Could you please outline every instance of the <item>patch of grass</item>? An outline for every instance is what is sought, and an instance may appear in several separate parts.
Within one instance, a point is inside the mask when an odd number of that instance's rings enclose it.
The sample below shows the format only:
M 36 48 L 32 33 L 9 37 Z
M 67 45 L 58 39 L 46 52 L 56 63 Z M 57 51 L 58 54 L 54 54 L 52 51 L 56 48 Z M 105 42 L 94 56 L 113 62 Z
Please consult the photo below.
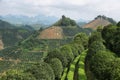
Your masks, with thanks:
M 75 67 L 75 64 L 71 64 L 70 69 L 67 76 L 68 80 L 73 80 Z
M 78 62 L 78 66 L 80 67 L 78 68 L 78 80 L 87 80 L 87 77 L 86 77 L 84 66 L 85 64 L 84 64 L 85 56 L 86 56 L 86 51 L 83 52 L 78 56 L 74 59 L 74 61 L 70 64 L 70 67 L 68 73 L 67 73 L 68 68 L 65 68 L 64 71 L 63 75 L 62 75 L 61 80 L 66 80 L 67 77 L 67 80 L 74 80 L 74 72 L 75 72 L 75 68 L 76 68 L 77 61 Z M 78 61 L 79 61 L 79 62 Z
M 63 76 L 62 74 L 61 80 L 65 80 L 67 75 L 67 72 L 68 68 L 65 68 L 64 71 Z
M 83 52 L 80 57 L 80 60 L 78 64 L 79 65 L 78 74 L 79 75 L 78 79 L 81 80 L 87 80 L 86 74 L 85 71 L 85 67 L 83 66 L 85 66 L 84 62 L 85 60 L 86 52 Z
M 75 66 L 77 63 L 80 57 L 80 54 L 79 56 L 75 58 L 73 62 L 71 63 L 69 73 L 68 71 L 67 79 L 69 80 L 73 80 L 74 78 Z

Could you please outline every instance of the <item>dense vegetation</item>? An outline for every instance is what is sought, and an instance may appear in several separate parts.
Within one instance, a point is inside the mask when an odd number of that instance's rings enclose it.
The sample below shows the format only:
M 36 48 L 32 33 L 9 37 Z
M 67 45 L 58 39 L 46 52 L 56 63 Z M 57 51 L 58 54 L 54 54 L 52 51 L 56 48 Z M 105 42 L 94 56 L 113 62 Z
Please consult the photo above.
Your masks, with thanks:
M 76 26 L 77 25 L 75 21 L 67 17 L 66 18 L 63 14 L 62 18 L 63 19 L 61 19 L 57 22 L 53 25 L 55 26 Z
M 7 60 L 12 62 L 14 63 L 10 63 L 10 67 L 8 68 L 6 68 L 2 71 L 0 71 L 5 73 L 4 75 L 3 73 L 0 79 L 6 80 L 9 79 L 13 80 L 11 79 L 24 80 L 22 79 L 30 80 L 28 79 L 37 80 L 41 79 L 50 80 L 60 80 L 62 76 L 63 70 L 70 66 L 70 64 L 74 63 L 74 67 L 76 70 L 76 67 L 75 62 L 78 66 L 78 61 L 80 56 L 78 57 L 76 56 L 80 55 L 81 52 L 84 51 L 84 47 L 83 43 L 87 44 L 87 40 L 85 43 L 82 38 L 83 36 L 84 38 L 84 39 L 88 40 L 87 35 L 83 33 L 79 33 L 81 34 L 76 35 L 71 43 L 58 47 L 60 48 L 55 48 L 47 53 L 47 56 L 45 56 L 42 58 L 38 57 L 38 54 L 40 54 L 39 52 L 36 57 L 35 56 L 36 53 L 24 53 L 23 55 L 23 52 L 26 52 L 20 47 L 16 47 L 16 46 L 10 49 L 11 48 L 5 49 L 7 50 L 2 50 L 2 52 L 0 53 L 7 53 L 5 54 L 1 54 L 1 56 L 2 58 Z M 68 75 L 69 76 L 71 76 L 71 72 L 69 72 L 67 76 L 65 76 L 66 79 Z M 74 79 L 74 71 L 72 75 Z M 16 60 L 21 60 L 17 62 Z M 19 51 L 18 53 L 15 51 Z M 70 67 L 68 70 L 70 71 Z M 33 56 L 31 55 L 34 54 Z M 35 59 L 33 58 L 37 58 Z M 20 55 L 17 55 L 18 54 Z
M 99 29 L 90 36 L 89 40 L 88 53 L 86 59 L 86 71 L 88 80 L 97 80 L 95 79 L 100 80 L 119 80 L 120 78 L 119 73 L 120 69 L 117 64 L 119 63 L 119 56 L 120 52 L 119 54 L 120 46 L 119 42 L 120 40 L 120 32 L 119 34 L 120 30 L 119 23 L 116 25 L 110 25 L 106 26 L 102 29 L 101 30 Z
M 33 30 L 30 29 L 30 27 L 29 25 L 29 29 L 24 27 L 17 27 L 7 22 L 0 20 L 0 38 L 2 39 L 4 46 L 5 47 L 12 46 L 16 44 L 18 42 L 25 39 L 26 38 L 32 34 Z

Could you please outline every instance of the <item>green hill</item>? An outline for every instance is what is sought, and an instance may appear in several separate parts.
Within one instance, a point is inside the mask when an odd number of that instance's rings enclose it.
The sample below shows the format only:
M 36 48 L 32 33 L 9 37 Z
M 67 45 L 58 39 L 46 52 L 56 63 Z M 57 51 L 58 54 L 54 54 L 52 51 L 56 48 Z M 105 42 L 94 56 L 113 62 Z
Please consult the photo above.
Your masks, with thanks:
M 0 35 L 4 45 L 4 47 L 13 46 L 14 45 L 18 42 L 26 38 L 30 35 L 32 31 L 29 30 L 22 27 L 17 27 L 5 21 L 0 20 Z
M 74 19 L 73 21 L 72 19 L 67 17 L 63 15 L 61 19 L 56 22 L 53 26 L 58 26 L 62 28 L 63 30 L 63 35 L 64 33 L 65 37 L 69 38 L 68 37 L 70 38 L 71 36 L 71 38 L 76 34 L 80 32 L 84 32 L 88 34 L 93 30 L 89 29 L 84 29 L 82 28 L 78 25 L 77 24 Z

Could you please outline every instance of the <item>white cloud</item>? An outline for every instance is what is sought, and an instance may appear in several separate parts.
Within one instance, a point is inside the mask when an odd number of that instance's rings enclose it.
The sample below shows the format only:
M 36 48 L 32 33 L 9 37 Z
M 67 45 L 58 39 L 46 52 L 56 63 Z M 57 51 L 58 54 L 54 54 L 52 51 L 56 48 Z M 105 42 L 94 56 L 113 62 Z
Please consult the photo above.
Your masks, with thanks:
M 0 15 L 15 14 L 21 15 L 22 13 L 22 15 L 35 16 L 35 15 L 44 14 L 48 16 L 55 16 L 59 17 L 63 14 L 65 14 L 65 15 L 73 18 L 76 19 L 82 18 L 87 19 L 92 19 L 96 16 L 100 14 L 112 17 L 116 19 L 117 20 L 119 20 L 120 16 L 119 13 L 120 15 L 120 0 L 0 0 Z

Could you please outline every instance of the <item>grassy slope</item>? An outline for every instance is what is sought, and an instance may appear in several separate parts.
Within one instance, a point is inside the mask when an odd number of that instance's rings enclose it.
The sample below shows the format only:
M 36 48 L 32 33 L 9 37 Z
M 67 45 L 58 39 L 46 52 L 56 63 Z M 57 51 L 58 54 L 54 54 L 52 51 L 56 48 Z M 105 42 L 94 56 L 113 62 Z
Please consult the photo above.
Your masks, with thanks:
M 77 62 L 79 61 L 80 56 L 81 55 L 77 56 L 71 64 L 70 67 L 69 71 L 67 76 L 68 80 L 73 80 L 74 78 L 74 74 Z
M 78 64 L 79 65 L 78 74 L 79 75 L 78 80 L 87 80 L 86 74 L 85 71 L 85 67 L 84 60 L 85 62 L 86 51 L 85 51 L 81 53 L 80 60 Z
M 61 77 L 61 80 L 66 80 L 66 77 L 68 80 L 74 80 L 74 73 L 76 68 L 76 63 L 78 67 L 78 80 L 87 80 L 87 78 L 85 73 L 85 67 L 84 66 L 85 64 L 84 64 L 85 56 L 86 56 L 86 51 L 82 52 L 81 54 L 75 58 L 73 62 L 70 64 L 70 67 L 68 72 L 68 68 L 66 68 L 64 70 L 63 76 Z M 79 63 L 77 64 L 77 62 Z M 79 62 L 78 61 L 79 61 Z

